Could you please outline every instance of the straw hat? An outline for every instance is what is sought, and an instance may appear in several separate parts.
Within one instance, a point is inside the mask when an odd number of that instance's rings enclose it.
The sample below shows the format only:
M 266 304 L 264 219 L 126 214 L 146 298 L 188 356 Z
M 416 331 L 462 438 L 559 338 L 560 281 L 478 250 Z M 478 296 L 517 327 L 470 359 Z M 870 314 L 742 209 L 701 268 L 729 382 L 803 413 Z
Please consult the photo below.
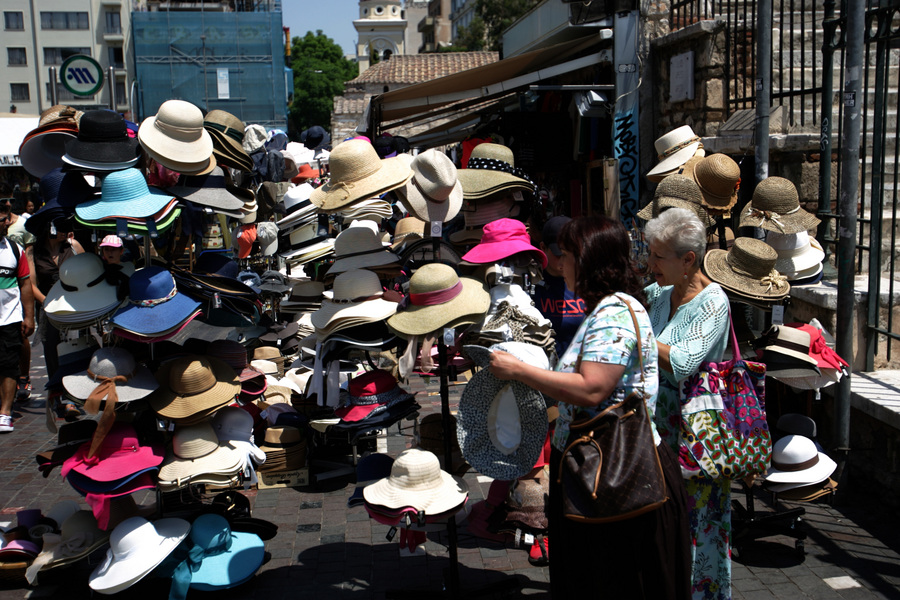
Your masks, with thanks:
M 790 293 L 790 284 L 775 268 L 777 253 L 773 248 L 761 240 L 746 237 L 742 237 L 735 240 L 733 247 L 728 250 L 709 250 L 704 257 L 703 270 L 707 276 L 727 290 L 755 299 L 768 300 L 782 299 Z
M 776 441 L 773 447 L 772 464 L 765 477 L 766 483 L 799 483 L 808 484 L 824 481 L 833 473 L 837 465 L 825 452 L 819 452 L 812 440 L 800 435 L 788 435 Z
M 243 465 L 245 454 L 227 443 L 221 444 L 211 421 L 207 419 L 196 424 L 177 426 L 172 439 L 172 448 L 160 467 L 158 480 L 171 482 L 186 481 L 200 474 L 230 474 L 240 469 Z
M 391 248 L 394 249 L 406 242 L 410 242 L 421 239 L 425 236 L 426 223 L 418 218 L 413 216 L 409 216 L 398 221 L 393 234 Z
M 331 152 L 329 160 L 330 174 L 330 182 L 312 191 L 310 199 L 320 210 L 330 212 L 351 204 L 356 201 L 380 195 L 404 184 L 412 177 L 413 172 L 401 158 L 380 159 L 370 143 L 359 139 L 352 139 L 341 143 Z
M 459 181 L 462 185 L 464 197 L 468 199 L 479 199 L 504 191 L 514 192 L 518 191 L 534 195 L 535 187 L 533 183 L 523 170 L 515 167 L 515 162 L 512 150 L 506 146 L 492 143 L 482 143 L 473 148 L 465 169 L 459 169 L 458 174 Z M 517 196 L 517 201 L 522 198 Z
M 702 203 L 705 208 L 718 212 L 726 212 L 734 206 L 737 201 L 740 182 L 740 168 L 734 160 L 723 154 L 712 154 L 700 160 L 696 165 L 693 172 L 693 177 L 702 192 Z
M 156 375 L 161 387 L 150 399 L 151 407 L 160 415 L 169 418 L 183 418 L 230 403 L 240 391 L 240 381 L 234 370 L 227 364 L 215 358 L 200 356 L 189 356 L 168 361 L 161 366 Z
M 216 165 L 213 155 L 213 143 L 209 133 L 204 128 L 204 121 L 202 111 L 191 103 L 181 100 L 167 100 L 160 106 L 157 115 L 145 118 L 138 131 L 138 139 L 149 155 L 160 164 L 176 172 L 188 174 L 200 174 L 210 172 Z
M 411 163 L 414 174 L 404 187 L 398 188 L 397 192 L 401 196 L 403 203 L 413 215 L 426 222 L 437 221 L 447 222 L 456 216 L 461 208 L 463 197 L 463 188 L 458 179 L 456 167 L 446 155 L 432 148 L 416 156 Z
M 818 218 L 800 207 L 797 189 L 791 181 L 780 177 L 769 177 L 757 185 L 750 203 L 741 215 L 740 222 L 740 227 L 759 227 L 769 231 L 787 234 L 805 231 L 817 227 L 820 222 Z
M 222 110 L 210 110 L 204 118 L 203 125 L 213 141 L 213 153 L 219 163 L 250 173 L 253 169 L 253 162 L 242 146 L 245 124 L 232 114 Z
M 703 152 L 701 138 L 695 134 L 690 126 L 685 125 L 677 128 L 667 133 L 656 140 L 654 144 L 660 162 L 646 174 L 649 181 L 660 181 L 671 172 L 681 166 L 698 152 Z
M 334 245 L 335 262 L 325 274 L 336 274 L 355 269 L 376 267 L 398 263 L 400 258 L 383 245 L 379 237 L 373 230 L 366 226 L 352 226 L 345 229 L 337 235 Z
M 332 298 L 323 299 L 319 310 L 312 313 L 311 322 L 317 330 L 332 330 L 339 320 L 353 320 L 353 324 L 364 322 L 381 321 L 396 314 L 398 303 L 383 299 L 383 289 L 377 274 L 369 270 L 355 269 L 340 274 L 335 278 Z
M 442 514 L 462 505 L 468 496 L 467 486 L 462 478 L 453 476 L 441 470 L 439 461 L 433 453 L 415 447 L 402 451 L 391 466 L 391 475 L 364 488 L 363 495 L 366 503 L 396 509 L 411 507 L 428 515 Z
M 660 182 L 655 191 L 653 200 L 636 214 L 640 219 L 649 220 L 658 217 L 661 212 L 668 208 L 676 207 L 690 210 L 696 214 L 706 227 L 713 225 L 715 221 L 704 208 L 701 190 L 693 178 L 683 175 L 676 174 L 668 176 Z

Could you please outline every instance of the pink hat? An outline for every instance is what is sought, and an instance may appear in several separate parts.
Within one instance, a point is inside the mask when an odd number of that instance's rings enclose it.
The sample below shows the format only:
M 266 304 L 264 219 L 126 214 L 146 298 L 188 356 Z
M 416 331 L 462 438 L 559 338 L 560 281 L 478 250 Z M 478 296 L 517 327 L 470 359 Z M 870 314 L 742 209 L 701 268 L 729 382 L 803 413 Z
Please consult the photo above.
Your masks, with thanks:
M 122 248 L 123 244 L 122 240 L 117 235 L 111 234 L 105 236 L 99 245 L 99 247 L 103 247 Z
M 514 219 L 502 218 L 484 225 L 481 241 L 461 258 L 467 262 L 480 264 L 497 262 L 520 252 L 534 252 L 535 258 L 539 258 L 543 268 L 547 267 L 547 258 L 544 252 L 533 246 L 524 224 Z
M 348 386 L 350 404 L 335 409 L 335 415 L 347 422 L 359 421 L 367 417 L 377 410 L 381 412 L 391 405 L 414 396 L 398 386 L 397 381 L 391 373 L 383 370 L 374 370 L 350 380 Z
M 91 443 L 87 442 L 80 447 L 74 456 L 65 460 L 62 466 L 62 473 L 64 477 L 72 470 L 95 481 L 115 481 L 151 467 L 159 466 L 163 462 L 164 453 L 162 448 L 154 445 L 142 446 L 132 425 L 116 421 L 104 439 L 94 457 L 88 458 Z

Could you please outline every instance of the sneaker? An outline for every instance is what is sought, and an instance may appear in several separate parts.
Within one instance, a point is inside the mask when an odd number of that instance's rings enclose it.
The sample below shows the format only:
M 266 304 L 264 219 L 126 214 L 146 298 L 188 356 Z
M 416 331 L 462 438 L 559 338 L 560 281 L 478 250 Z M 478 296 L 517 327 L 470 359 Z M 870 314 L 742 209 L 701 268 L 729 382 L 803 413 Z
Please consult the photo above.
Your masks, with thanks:
M 13 431 L 14 429 L 11 416 L 7 415 L 0 415 L 0 433 L 8 433 Z
M 32 386 L 31 384 L 30 377 L 20 377 L 17 384 L 16 401 L 24 401 L 30 399 L 32 390 Z

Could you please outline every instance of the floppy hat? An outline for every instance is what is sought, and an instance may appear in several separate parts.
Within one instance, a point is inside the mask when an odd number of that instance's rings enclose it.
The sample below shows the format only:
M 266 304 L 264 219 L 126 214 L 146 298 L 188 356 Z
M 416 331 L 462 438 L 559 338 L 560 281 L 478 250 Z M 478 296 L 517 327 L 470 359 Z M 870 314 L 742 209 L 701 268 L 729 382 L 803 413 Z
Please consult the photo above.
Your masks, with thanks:
M 389 317 L 397 311 L 398 303 L 383 299 L 383 289 L 378 276 L 374 272 L 355 268 L 342 273 L 335 278 L 332 298 L 322 299 L 321 308 L 312 314 L 311 321 L 316 330 L 332 330 L 337 321 L 354 319 L 354 323 L 380 321 Z
M 126 122 L 121 114 L 108 110 L 89 110 L 82 115 L 79 122 L 77 139 L 67 141 L 66 153 L 62 158 L 66 162 L 72 159 L 83 164 L 89 164 L 97 171 L 112 170 L 108 167 L 104 168 L 106 164 L 134 166 L 138 160 L 140 147 L 137 139 L 129 136 Z
M 437 221 L 447 222 L 457 215 L 461 207 L 463 198 L 463 188 L 458 179 L 456 167 L 446 155 L 432 148 L 416 156 L 412 161 L 413 176 L 405 185 L 397 190 L 405 205 L 414 216 L 426 222 Z
M 351 204 L 356 201 L 376 196 L 399 187 L 407 182 L 414 174 L 403 160 L 398 158 L 380 159 L 371 144 L 363 140 L 351 139 L 341 143 L 331 153 L 329 159 L 330 181 L 312 192 L 310 199 L 320 210 L 330 212 Z
M 740 222 L 740 227 L 759 227 L 769 231 L 787 234 L 805 231 L 817 227 L 820 222 L 818 218 L 801 208 L 799 202 L 799 195 L 795 186 L 791 181 L 781 177 L 772 176 L 765 179 L 756 186 L 751 201 L 741 215 Z
M 278 233 L 279 229 L 275 223 L 268 221 L 257 223 L 257 240 L 260 245 L 260 251 L 263 256 L 270 256 L 274 255 L 278 248 Z
M 675 174 L 668 176 L 660 182 L 655 191 L 652 201 L 638 212 L 637 216 L 645 221 L 658 217 L 663 210 L 674 207 L 689 209 L 696 214 L 706 227 L 710 227 L 715 222 L 703 206 L 701 190 L 693 178 L 683 175 Z
M 468 199 L 479 199 L 503 191 L 535 193 L 536 189 L 534 184 L 521 168 L 516 168 L 512 150 L 506 146 L 492 143 L 483 143 L 478 145 L 472 150 L 466 168 L 458 170 L 458 179 L 462 185 L 464 197 Z
M 109 283 L 108 272 L 99 256 L 91 253 L 82 253 L 71 257 L 59 266 L 59 279 L 48 292 L 44 304 L 44 308 L 48 315 L 82 313 L 100 311 L 104 314 L 114 309 L 120 303 L 117 287 Z
M 740 236 L 729 250 L 711 250 L 706 253 L 703 264 L 703 270 L 708 277 L 728 290 L 744 296 L 765 300 L 781 299 L 790 293 L 790 285 L 785 277 L 781 275 L 774 269 L 777 258 L 777 252 L 764 241 Z
M 765 477 L 766 482 L 773 483 L 802 483 L 806 484 L 824 481 L 833 473 L 837 465 L 827 454 L 818 451 L 813 441 L 806 437 L 799 435 L 788 435 L 775 442 L 773 448 L 772 463 Z
M 685 125 L 677 128 L 660 137 L 653 143 L 657 153 L 659 162 L 646 175 L 650 181 L 659 181 L 669 173 L 679 167 L 696 154 L 698 150 L 702 150 L 703 146 L 700 137 L 696 135 L 690 126 Z
M 152 335 L 171 328 L 191 317 L 200 307 L 200 303 L 179 292 L 176 287 L 175 281 L 171 273 L 162 267 L 152 265 L 138 270 L 131 277 L 129 283 L 129 304 L 118 311 L 111 317 L 111 323 L 117 327 L 142 335 Z
M 173 99 L 163 102 L 156 115 L 144 119 L 138 131 L 138 140 L 152 158 L 165 167 L 180 173 L 198 174 L 210 171 L 215 167 L 215 160 L 212 155 L 213 143 L 209 133 L 204 128 L 204 121 L 202 112 L 198 107 L 186 101 Z
M 242 146 L 245 127 L 244 123 L 232 114 L 225 111 L 216 109 L 208 112 L 204 118 L 203 125 L 213 141 L 213 153 L 219 163 L 250 173 L 253 169 L 253 162 Z
M 42 112 L 38 123 L 38 127 L 28 133 L 21 143 L 18 152 L 23 167 L 30 174 L 36 177 L 41 178 L 55 168 L 60 168 L 65 165 L 62 158 L 66 151 L 66 143 L 77 137 L 78 123 L 83 113 L 75 108 L 63 105 L 54 105 Z
M 124 520 L 111 532 L 109 540 L 110 546 L 105 559 L 89 576 L 89 585 L 93 590 L 106 594 L 114 594 L 130 587 L 148 574 L 166 558 L 187 536 L 191 527 L 190 522 L 176 518 L 165 518 L 151 522 L 142 517 L 136 516 Z
M 348 383 L 348 404 L 335 409 L 335 415 L 347 422 L 356 422 L 383 411 L 393 404 L 414 398 L 415 394 L 410 394 L 400 388 L 394 376 L 383 370 L 377 369 L 352 379 Z
M 77 510 L 62 522 L 59 533 L 44 533 L 42 539 L 43 543 L 41 552 L 26 572 L 26 578 L 30 584 L 35 585 L 40 571 L 46 570 L 70 564 L 87 556 L 105 544 L 109 538 L 109 533 L 100 529 L 91 510 Z
M 734 160 L 724 154 L 717 153 L 709 155 L 697 162 L 692 175 L 702 194 L 702 204 L 707 209 L 719 212 L 725 212 L 732 208 L 737 201 L 740 182 L 740 168 Z
M 301 164 L 298 169 L 298 173 L 290 179 L 292 183 L 299 184 L 307 181 L 310 179 L 314 179 L 320 177 L 320 169 L 313 169 L 310 164 Z
M 336 274 L 355 269 L 383 266 L 399 262 L 399 257 L 383 245 L 377 234 L 368 227 L 351 226 L 339 233 L 335 240 L 334 247 L 335 262 L 325 274 Z
M 506 342 L 486 348 L 466 346 L 465 350 L 483 369 L 474 375 L 467 384 L 459 403 L 457 435 L 460 448 L 466 461 L 479 472 L 495 479 L 514 480 L 531 471 L 543 451 L 547 430 L 547 406 L 541 393 L 517 381 L 504 381 L 496 378 L 488 366 L 490 353 L 496 350 L 506 351 L 525 363 L 549 369 L 549 362 L 544 351 L 536 346 L 519 342 Z
M 543 251 L 533 246 L 524 223 L 514 219 L 502 218 L 485 225 L 480 242 L 461 258 L 468 262 L 481 264 L 498 262 L 520 252 L 531 252 L 533 256 L 539 260 L 544 269 L 547 265 L 547 258 Z
M 75 398 L 90 402 L 91 396 L 99 396 L 98 401 L 104 397 L 107 392 L 111 393 L 110 388 L 114 389 L 118 402 L 128 402 L 144 398 L 158 388 L 158 382 L 146 366 L 137 364 L 132 354 L 123 348 L 113 347 L 106 347 L 95 350 L 86 371 L 63 377 L 63 384 L 67 392 Z
M 188 356 L 164 362 L 156 374 L 161 387 L 149 400 L 152 408 L 160 415 L 169 418 L 183 418 L 228 404 L 240 393 L 240 384 L 237 374 L 229 365 L 215 358 L 202 356 Z
M 393 509 L 411 507 L 428 515 L 441 514 L 461 506 L 466 500 L 469 492 L 463 478 L 453 476 L 441 470 L 439 461 L 433 453 L 417 448 L 411 448 L 401 452 L 391 465 L 391 475 L 364 488 L 363 495 L 366 503 Z
M 73 456 L 64 461 L 61 475 L 66 476 L 70 470 L 95 481 L 106 482 L 115 481 L 132 475 L 140 471 L 158 466 L 163 461 L 162 448 L 156 445 L 141 445 L 133 425 L 117 421 L 111 427 L 99 446 L 96 454 L 92 457 L 88 457 L 91 443 L 84 443 Z
M 386 320 L 389 326 L 400 333 L 408 335 L 426 335 L 463 316 L 486 313 L 490 305 L 490 296 L 484 283 L 470 278 L 460 278 L 451 266 L 441 263 L 431 263 L 422 266 L 410 277 L 409 304 Z
M 175 199 L 171 194 L 155 189 L 150 189 L 140 171 L 136 169 L 124 169 L 124 170 L 112 172 L 104 177 L 100 198 L 82 203 L 75 207 L 76 215 L 85 220 L 93 221 L 115 217 L 128 217 L 134 219 L 153 216 Z
M 194 424 L 177 426 L 173 435 L 171 451 L 162 463 L 159 470 L 159 480 L 170 482 L 190 481 L 193 477 L 204 474 L 231 474 L 241 470 L 244 461 L 242 453 L 233 446 L 220 443 L 212 423 L 208 418 Z

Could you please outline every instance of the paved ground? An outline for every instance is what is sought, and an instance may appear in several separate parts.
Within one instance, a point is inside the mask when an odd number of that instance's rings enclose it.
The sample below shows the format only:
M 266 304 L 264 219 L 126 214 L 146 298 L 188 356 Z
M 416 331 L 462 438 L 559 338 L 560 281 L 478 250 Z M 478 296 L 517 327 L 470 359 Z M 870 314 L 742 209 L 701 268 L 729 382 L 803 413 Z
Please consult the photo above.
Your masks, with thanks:
M 385 540 L 388 527 L 372 522 L 362 508 L 347 509 L 345 501 L 354 488 L 349 478 L 337 478 L 319 486 L 250 492 L 254 515 L 277 523 L 280 533 L 266 545 L 270 557 L 255 579 L 231 591 L 216 593 L 191 592 L 190 597 L 287 599 L 384 598 L 388 590 L 408 590 L 412 598 L 434 597 L 440 589 L 449 564 L 446 534 L 430 534 L 424 556 L 401 556 L 396 541 Z M 900 598 L 900 521 L 889 509 L 866 502 L 866 490 L 855 490 L 837 505 L 805 504 L 806 514 L 800 526 L 808 533 L 803 557 L 795 551 L 792 539 L 777 535 L 748 544 L 733 556 L 733 596 L 736 600 Z M 57 469 L 47 480 L 38 473 L 33 454 L 56 443 L 44 425 L 44 397 L 37 393 L 32 401 L 16 408 L 15 433 L 0 436 L 0 524 L 13 520 L 16 510 L 27 507 L 48 508 L 61 499 L 79 497 L 61 478 Z M 475 538 L 462 527 L 459 534 L 459 572 L 463 596 L 474 596 L 473 591 L 486 584 L 517 578 L 523 589 L 515 595 L 549 598 L 547 569 L 530 566 L 524 550 Z M 103 554 L 46 580 L 36 589 L 8 582 L 0 572 L 0 600 L 24 598 L 90 598 L 86 577 Z M 416 379 L 408 387 L 418 392 L 423 415 L 440 409 L 437 380 Z M 118 596 L 125 598 L 166 598 L 168 581 L 148 579 Z M 380 443 L 394 456 L 410 445 L 411 439 L 393 429 Z M 466 474 L 472 502 L 484 498 L 490 481 L 473 473 Z M 32 374 L 36 390 L 41 390 L 45 373 L 37 346 Z M 769 495 L 757 491 L 754 504 L 759 515 L 772 511 Z M 451 406 L 455 406 L 463 385 L 451 387 Z M 138 502 L 153 502 L 154 496 L 145 493 Z

